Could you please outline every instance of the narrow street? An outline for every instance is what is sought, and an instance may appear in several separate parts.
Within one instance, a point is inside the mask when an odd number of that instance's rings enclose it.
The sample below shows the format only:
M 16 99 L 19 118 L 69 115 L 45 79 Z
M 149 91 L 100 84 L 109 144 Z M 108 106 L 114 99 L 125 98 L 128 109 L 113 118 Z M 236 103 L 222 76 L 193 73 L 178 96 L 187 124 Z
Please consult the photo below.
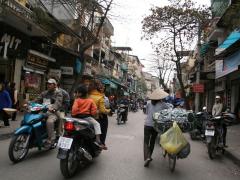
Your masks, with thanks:
M 187 159 L 177 161 L 175 173 L 171 173 L 168 168 L 168 161 L 162 157 L 159 146 L 157 145 L 153 156 L 153 160 L 148 169 L 143 166 L 143 155 L 142 150 L 143 142 L 143 125 L 145 116 L 140 110 L 136 113 L 129 112 L 129 120 L 126 125 L 117 125 L 115 115 L 109 119 L 109 129 L 107 143 L 109 150 L 105 151 L 88 167 L 78 172 L 72 179 L 97 180 L 144 180 L 148 179 L 155 180 L 159 179 L 200 180 L 239 180 L 240 174 L 240 168 L 234 164 L 224 156 L 221 156 L 214 160 L 210 160 L 207 154 L 205 145 L 199 141 L 190 141 L 191 145 L 191 153 Z M 64 179 L 60 172 L 59 161 L 56 157 L 57 150 L 53 150 L 48 152 L 40 152 L 33 149 L 23 162 L 16 164 L 12 164 L 9 159 L 7 152 L 10 139 L 0 141 L 1 150 L 0 148 L 0 169 L 1 179 L 8 180 L 28 180 L 32 179 L 37 180 L 59 180 Z

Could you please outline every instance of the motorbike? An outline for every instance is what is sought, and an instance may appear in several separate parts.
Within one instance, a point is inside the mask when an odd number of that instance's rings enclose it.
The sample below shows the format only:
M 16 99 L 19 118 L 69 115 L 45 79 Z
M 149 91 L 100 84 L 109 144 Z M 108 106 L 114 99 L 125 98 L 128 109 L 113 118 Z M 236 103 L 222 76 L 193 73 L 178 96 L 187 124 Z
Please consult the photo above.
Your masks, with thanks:
M 224 142 L 224 127 L 231 125 L 235 120 L 232 113 L 225 113 L 221 116 L 217 116 L 209 119 L 206 123 L 206 128 L 205 132 L 207 148 L 209 157 L 210 159 L 214 159 L 216 156 L 217 152 L 222 152 L 223 155 L 225 151 Z
M 64 127 L 64 132 L 62 137 L 61 135 L 59 139 L 57 145 L 59 149 L 58 150 L 57 158 L 60 159 L 60 169 L 62 174 L 65 178 L 69 178 L 73 176 L 77 171 L 79 166 L 83 167 L 87 165 L 93 161 L 93 158 L 98 156 L 101 152 L 101 148 L 94 143 L 95 141 L 95 137 L 94 128 L 92 124 L 91 124 L 87 121 L 83 119 L 81 119 L 69 117 L 70 118 L 65 118 Z
M 117 123 L 118 125 L 122 123 L 122 122 L 125 123 L 126 123 L 127 116 L 126 118 L 126 116 L 127 106 L 123 104 L 119 104 L 121 105 L 118 105 L 117 112 Z
M 192 140 L 205 139 L 205 126 L 207 119 L 211 117 L 211 115 L 206 111 L 206 107 L 203 107 L 203 108 L 202 112 L 199 112 L 195 114 L 191 113 L 188 114 L 188 119 L 190 123 L 191 121 L 191 131 L 189 133 Z
M 21 161 L 27 156 L 29 149 L 37 147 L 40 151 L 43 147 L 43 145 L 47 138 L 48 137 L 46 127 L 47 114 L 45 113 L 48 111 L 48 107 L 49 106 L 35 103 L 29 103 L 26 109 L 27 111 L 24 115 L 23 119 L 21 122 L 21 126 L 15 130 L 14 135 L 12 136 L 8 151 L 8 153 L 9 157 L 12 162 L 16 163 Z M 50 148 L 51 149 L 55 148 L 56 143 Z M 57 126 L 57 123 L 55 123 L 55 126 Z

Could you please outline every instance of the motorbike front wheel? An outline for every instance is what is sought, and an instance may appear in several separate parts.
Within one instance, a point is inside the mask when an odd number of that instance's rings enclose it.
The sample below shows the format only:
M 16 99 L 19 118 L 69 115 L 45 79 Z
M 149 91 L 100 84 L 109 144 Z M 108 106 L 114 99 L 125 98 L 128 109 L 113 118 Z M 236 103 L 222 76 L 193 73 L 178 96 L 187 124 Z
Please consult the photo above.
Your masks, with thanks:
M 22 161 L 26 156 L 28 154 L 29 148 L 29 141 L 30 135 L 28 134 L 22 134 L 18 135 L 14 135 L 11 140 L 9 147 L 8 154 L 11 161 L 15 163 Z
M 213 139 L 208 143 L 207 144 L 208 154 L 210 159 L 214 159 L 216 156 L 216 148 L 214 139 Z
M 62 174 L 65 178 L 69 178 L 73 176 L 76 172 L 79 166 L 79 161 L 77 157 L 77 147 L 73 145 L 67 154 L 67 155 L 66 159 L 61 159 L 60 162 L 60 167 Z

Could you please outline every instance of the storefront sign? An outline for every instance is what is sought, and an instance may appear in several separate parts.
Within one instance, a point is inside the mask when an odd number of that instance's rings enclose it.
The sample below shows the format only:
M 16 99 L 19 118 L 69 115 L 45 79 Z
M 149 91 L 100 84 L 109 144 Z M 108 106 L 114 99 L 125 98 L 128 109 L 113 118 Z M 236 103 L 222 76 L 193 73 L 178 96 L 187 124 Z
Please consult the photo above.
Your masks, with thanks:
M 50 77 L 54 77 L 58 79 L 62 78 L 61 77 L 62 71 L 59 69 L 49 69 L 48 77 L 49 76 Z
M 73 67 L 69 67 L 61 66 L 60 69 L 61 67 L 62 74 L 67 75 L 73 75 Z
M 203 93 L 204 91 L 204 84 L 193 84 L 193 92 L 198 93 Z
M 27 49 L 29 48 L 30 42 L 28 37 L 24 34 L 12 27 L 4 23 L 0 22 L 1 31 L 0 32 L 0 56 L 4 58 L 5 59 L 19 57 L 21 58 L 26 57 Z
M 26 64 L 40 69 L 45 69 L 43 70 L 47 69 L 48 64 L 48 60 L 45 59 L 29 52 L 27 57 Z

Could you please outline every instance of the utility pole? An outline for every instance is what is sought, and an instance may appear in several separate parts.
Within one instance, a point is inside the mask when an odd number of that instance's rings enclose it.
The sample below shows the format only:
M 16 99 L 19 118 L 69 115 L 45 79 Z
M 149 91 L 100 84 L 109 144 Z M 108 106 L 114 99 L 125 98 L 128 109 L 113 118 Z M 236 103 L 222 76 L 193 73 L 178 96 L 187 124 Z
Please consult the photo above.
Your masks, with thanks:
M 201 24 L 202 23 L 198 22 L 198 32 L 197 47 L 197 53 L 198 51 L 197 60 L 196 75 L 196 84 L 199 84 L 200 82 L 200 69 L 201 63 L 200 65 L 201 60 L 201 56 L 200 52 L 201 48 Z M 195 95 L 195 112 L 199 112 L 200 97 L 200 93 L 198 92 L 196 92 Z

